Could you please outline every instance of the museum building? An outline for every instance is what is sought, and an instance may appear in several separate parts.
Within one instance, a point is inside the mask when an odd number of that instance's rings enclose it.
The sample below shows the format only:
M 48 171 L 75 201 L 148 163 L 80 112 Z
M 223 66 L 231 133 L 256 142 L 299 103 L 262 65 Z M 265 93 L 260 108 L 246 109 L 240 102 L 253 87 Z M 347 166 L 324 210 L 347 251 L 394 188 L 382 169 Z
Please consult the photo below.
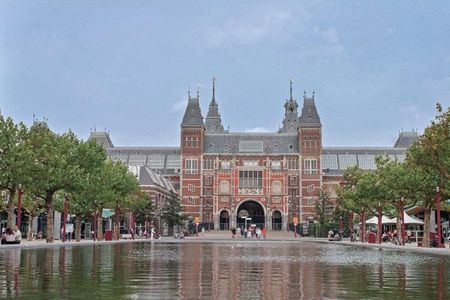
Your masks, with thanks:
M 289 97 L 284 104 L 284 119 L 278 132 L 257 133 L 233 132 L 224 129 L 215 95 L 215 81 L 213 81 L 212 96 L 205 120 L 201 112 L 199 94 L 193 97 L 188 93 L 188 102 L 181 125 L 181 136 L 180 147 L 114 147 L 108 132 L 93 132 L 90 136 L 105 147 L 110 158 L 121 160 L 130 166 L 132 170 L 147 168 L 168 179 L 179 194 L 183 205 L 184 213 L 215 229 L 227 229 L 243 225 L 248 222 L 274 230 L 287 230 L 289 225 L 297 222 L 305 228 L 307 224 L 314 221 L 316 204 L 321 189 L 329 193 L 333 204 L 328 208 L 332 211 L 336 202 L 336 189 L 343 182 L 342 174 L 348 167 L 357 166 L 362 169 L 371 170 L 375 169 L 375 157 L 380 156 L 388 156 L 401 161 L 405 159 L 406 150 L 417 137 L 416 132 L 401 132 L 393 147 L 322 147 L 322 125 L 315 102 L 315 95 L 308 96 L 304 92 L 301 110 L 293 96 L 291 80 Z

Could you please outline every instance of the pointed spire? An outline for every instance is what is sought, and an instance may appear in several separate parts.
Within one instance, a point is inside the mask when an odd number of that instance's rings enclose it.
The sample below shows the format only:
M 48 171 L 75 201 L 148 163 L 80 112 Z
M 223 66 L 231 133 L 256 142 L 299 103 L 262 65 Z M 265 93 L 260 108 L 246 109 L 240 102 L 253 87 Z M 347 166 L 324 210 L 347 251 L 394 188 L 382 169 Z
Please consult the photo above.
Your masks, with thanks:
M 290 100 L 293 100 L 292 85 L 293 81 L 291 77 L 290 82 Z
M 197 86 L 197 99 L 199 99 L 199 86 Z
M 212 102 L 215 102 L 215 83 L 216 79 L 217 78 L 213 77 L 213 91 L 212 98 Z
M 215 77 L 213 77 L 212 98 L 209 107 L 209 111 L 208 111 L 205 123 L 207 133 L 223 133 L 224 129 L 221 121 L 220 114 L 218 109 L 218 105 L 215 99 Z
M 188 88 L 188 99 L 191 98 L 190 89 L 190 85 Z

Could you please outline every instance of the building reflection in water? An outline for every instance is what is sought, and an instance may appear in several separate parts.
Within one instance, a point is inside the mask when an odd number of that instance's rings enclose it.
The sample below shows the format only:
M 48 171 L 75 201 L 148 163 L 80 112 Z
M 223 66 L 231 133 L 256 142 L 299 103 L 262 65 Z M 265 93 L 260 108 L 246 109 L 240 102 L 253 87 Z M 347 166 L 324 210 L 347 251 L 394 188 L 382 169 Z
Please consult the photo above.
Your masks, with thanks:
M 130 243 L 88 246 L 56 247 L 37 249 L 3 249 L 0 253 L 0 297 L 5 298 L 93 298 L 97 297 L 128 298 L 238 299 L 243 298 L 274 299 L 328 299 L 345 298 L 358 299 L 371 297 L 388 298 L 425 298 L 447 299 L 449 294 L 450 259 L 446 257 L 390 251 L 373 251 L 361 248 L 324 245 L 312 243 L 279 243 L 244 241 L 231 243 L 223 242 L 209 243 L 193 242 L 171 243 Z

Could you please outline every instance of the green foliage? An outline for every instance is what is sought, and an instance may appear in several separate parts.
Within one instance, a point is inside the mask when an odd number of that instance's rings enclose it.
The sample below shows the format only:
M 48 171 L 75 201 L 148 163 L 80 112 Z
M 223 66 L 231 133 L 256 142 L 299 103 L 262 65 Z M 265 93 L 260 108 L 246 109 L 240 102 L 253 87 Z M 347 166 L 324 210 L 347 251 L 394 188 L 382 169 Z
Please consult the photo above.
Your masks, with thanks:
M 450 180 L 450 106 L 445 112 L 440 104 L 437 104 L 437 115 L 434 121 L 424 131 L 423 135 L 420 136 L 418 140 L 408 151 L 407 160 L 416 165 L 429 172 L 437 172 L 441 178 L 446 178 L 446 180 Z
M 324 191 L 321 189 L 320 191 L 318 200 L 317 200 L 315 209 L 317 217 L 319 222 L 322 226 L 328 223 L 332 220 L 332 215 L 329 210 L 329 208 L 332 204 L 329 193 Z
M 146 223 L 151 221 L 154 217 L 155 213 L 155 209 L 154 205 L 149 196 L 149 195 L 143 192 L 138 192 L 133 195 L 130 199 L 131 200 L 129 206 L 135 217 L 137 223 Z
M 164 221 L 168 223 L 169 227 L 172 227 L 178 225 L 182 225 L 185 219 L 185 217 L 182 213 L 182 208 L 180 199 L 178 195 L 172 191 L 169 196 L 166 200 L 162 209 L 162 213 L 161 217 Z

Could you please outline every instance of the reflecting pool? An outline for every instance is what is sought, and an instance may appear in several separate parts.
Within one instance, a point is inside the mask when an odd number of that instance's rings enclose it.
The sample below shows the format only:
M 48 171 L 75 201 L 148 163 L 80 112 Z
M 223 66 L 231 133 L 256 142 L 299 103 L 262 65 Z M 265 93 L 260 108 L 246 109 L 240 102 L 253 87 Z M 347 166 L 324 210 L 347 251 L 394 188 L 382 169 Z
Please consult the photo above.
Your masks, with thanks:
M 360 299 L 446 299 L 450 298 L 450 258 L 446 257 L 388 250 L 383 251 L 358 247 L 308 242 L 186 242 L 178 243 L 153 242 L 108 244 L 90 246 L 75 246 L 32 249 L 9 249 L 0 251 L 0 298 L 13 298 L 58 299 L 62 298 L 87 299 L 103 298 L 118 299 L 168 299 L 173 298 L 202 299 Z

